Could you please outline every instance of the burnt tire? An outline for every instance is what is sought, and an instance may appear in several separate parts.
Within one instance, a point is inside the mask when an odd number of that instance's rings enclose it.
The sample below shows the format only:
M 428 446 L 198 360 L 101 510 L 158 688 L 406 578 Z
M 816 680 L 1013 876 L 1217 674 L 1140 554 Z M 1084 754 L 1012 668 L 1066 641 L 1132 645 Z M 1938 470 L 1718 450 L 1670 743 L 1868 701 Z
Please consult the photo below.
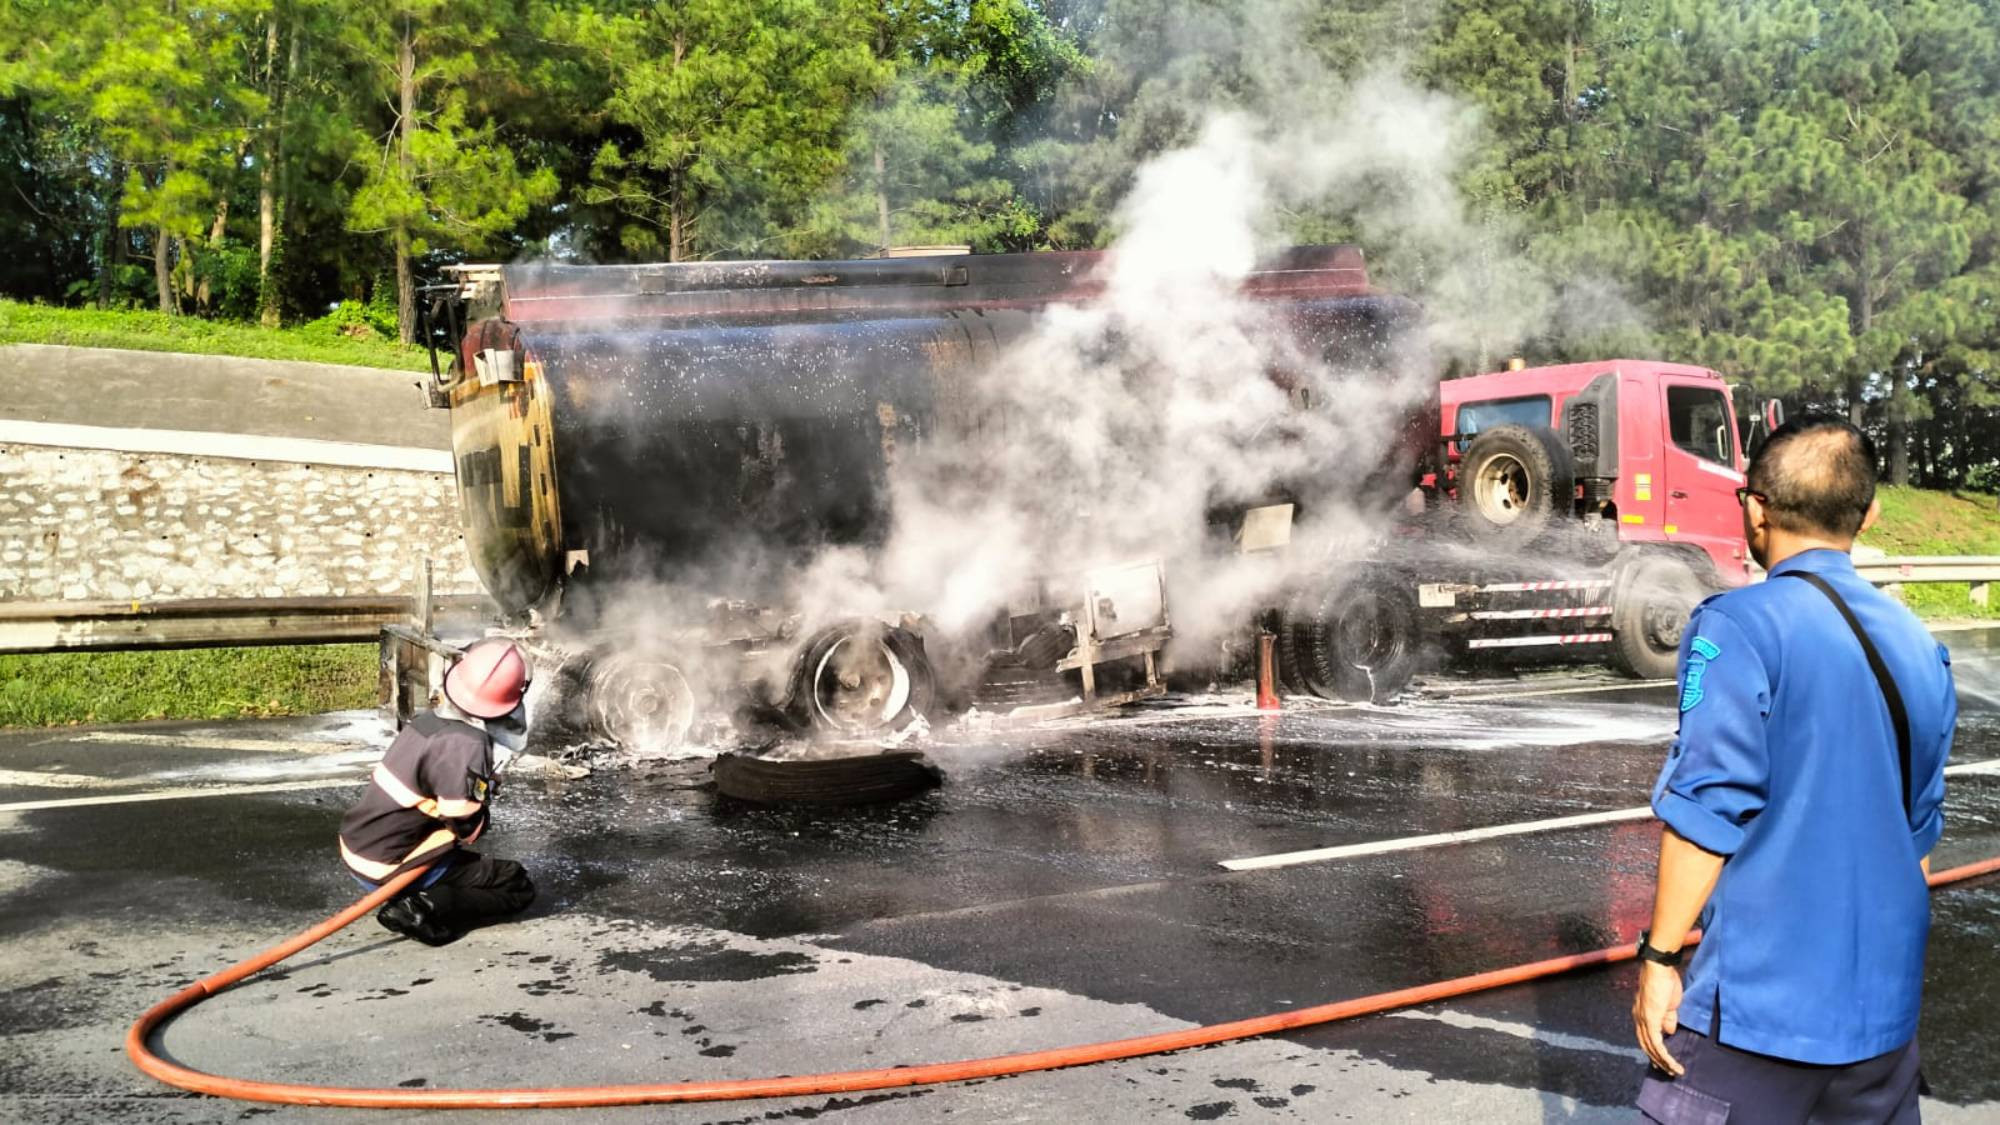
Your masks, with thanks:
M 903 799 L 942 785 L 942 772 L 919 752 L 902 750 L 823 758 L 772 759 L 741 751 L 725 752 L 709 767 L 719 793 L 732 799 L 766 805 L 798 804 L 828 806 L 869 804 Z
M 1470 443 L 1458 471 L 1459 522 L 1467 539 L 1488 549 L 1513 551 L 1526 548 L 1555 528 L 1565 526 L 1575 495 L 1575 480 L 1570 453 L 1558 435 L 1548 428 L 1503 423 L 1480 432 Z
M 1615 664 L 1624 672 L 1640 679 L 1663 679 L 1675 677 L 1682 634 L 1694 607 L 1710 593 L 1706 584 L 1687 563 L 1662 555 L 1641 556 L 1623 571 L 1614 588 L 1612 623 Z
M 1350 701 L 1385 703 L 1406 688 L 1418 669 L 1422 651 L 1416 600 L 1408 586 L 1383 573 L 1366 572 L 1329 587 L 1300 619 L 1287 623 L 1297 678 L 1311 695 Z
M 909 630 L 869 621 L 850 621 L 823 629 L 802 646 L 793 674 L 786 710 L 797 723 L 818 733 L 834 736 L 855 736 L 897 731 L 932 713 L 936 699 L 936 677 L 921 638 Z M 839 662 L 857 654 L 861 659 L 852 666 L 858 682 L 845 683 Z

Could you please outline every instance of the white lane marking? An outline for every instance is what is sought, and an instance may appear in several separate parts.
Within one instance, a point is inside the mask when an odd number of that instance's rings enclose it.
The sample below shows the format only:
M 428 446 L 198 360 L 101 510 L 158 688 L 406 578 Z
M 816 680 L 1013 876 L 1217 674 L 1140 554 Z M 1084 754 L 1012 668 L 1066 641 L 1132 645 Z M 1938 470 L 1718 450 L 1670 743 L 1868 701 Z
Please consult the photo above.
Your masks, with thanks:
M 1462 694 L 1440 693 L 1439 699 L 1454 702 L 1500 701 L 1538 697 L 1636 690 L 1673 686 L 1676 681 L 1669 679 L 1654 679 L 1602 684 L 1495 692 L 1483 694 Z
M 1630 821 L 1650 819 L 1653 814 L 1649 805 L 1629 808 L 1425 835 L 1365 842 L 1356 844 L 1220 861 L 1219 866 L 1231 871 L 1257 870 L 1472 842 L 1504 837 Z M 1948 776 L 2000 774 L 2000 758 L 1948 766 L 1942 771 Z
M 1417 1009 L 1406 1009 L 1386 1014 L 1393 1018 L 1431 1021 L 1466 1030 L 1491 1031 L 1546 1044 L 1559 1049 L 1600 1053 L 1638 1061 L 1644 1057 L 1636 1046 L 1622 1046 L 1592 1037 L 1542 1029 L 1532 1025 L 1483 1017 L 1451 1009 L 1432 1011 Z
M 0 419 L 0 443 L 135 453 L 143 453 L 452 474 L 455 470 L 451 451 L 445 450 L 290 437 L 199 431 L 110 427 Z
M 1390 839 L 1271 855 L 1221 861 L 1219 866 L 1232 871 L 1256 870 L 1486 840 L 1495 838 L 1651 818 L 1652 810 L 1647 806 L 1425 835 Z
M 353 751 L 362 748 L 362 744 L 350 741 L 237 739 L 212 737 L 197 733 L 177 734 L 113 731 L 95 731 L 78 735 L 76 741 L 139 745 L 185 749 L 240 752 L 321 754 Z
M 88 788 L 101 787 L 114 783 L 104 778 L 88 775 L 22 770 L 0 769 L 0 786 L 52 787 L 57 788 Z
M 281 782 L 277 783 L 218 787 L 170 789 L 136 793 L 9 803 L 0 805 L 0 813 L 170 800 L 337 788 L 360 787 L 368 782 L 366 775 L 346 779 Z

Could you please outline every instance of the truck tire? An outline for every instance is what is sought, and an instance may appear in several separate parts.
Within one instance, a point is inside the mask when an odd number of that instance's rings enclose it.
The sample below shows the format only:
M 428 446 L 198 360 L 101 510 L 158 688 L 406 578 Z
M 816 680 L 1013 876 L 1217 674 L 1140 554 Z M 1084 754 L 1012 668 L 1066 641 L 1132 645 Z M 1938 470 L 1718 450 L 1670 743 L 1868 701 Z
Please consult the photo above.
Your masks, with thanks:
M 1502 423 L 1480 432 L 1470 443 L 1457 474 L 1461 523 L 1472 542 L 1490 549 L 1514 551 L 1528 547 L 1553 527 L 1562 526 L 1574 501 L 1575 482 L 1570 453 L 1555 432 L 1547 428 Z
M 1405 689 L 1419 667 L 1421 650 L 1416 601 L 1408 586 L 1382 573 L 1366 571 L 1329 588 L 1311 611 L 1288 628 L 1298 678 L 1312 695 L 1349 701 L 1385 703 Z
M 864 620 L 841 623 L 819 631 L 802 647 L 793 674 L 787 709 L 802 726 L 828 736 L 859 736 L 900 730 L 932 712 L 936 695 L 935 674 L 920 637 L 905 629 Z
M 718 756 L 709 769 L 719 792 L 725 797 L 758 804 L 854 805 L 899 800 L 942 785 L 942 772 L 919 752 L 904 750 L 890 751 L 822 758 L 771 758 L 745 751 L 729 751 Z
M 1662 679 L 1674 677 L 1682 634 L 1692 610 L 1710 591 L 1688 564 L 1661 554 L 1643 555 L 1625 569 L 1614 588 L 1612 623 L 1614 651 L 1619 668 L 1639 679 Z

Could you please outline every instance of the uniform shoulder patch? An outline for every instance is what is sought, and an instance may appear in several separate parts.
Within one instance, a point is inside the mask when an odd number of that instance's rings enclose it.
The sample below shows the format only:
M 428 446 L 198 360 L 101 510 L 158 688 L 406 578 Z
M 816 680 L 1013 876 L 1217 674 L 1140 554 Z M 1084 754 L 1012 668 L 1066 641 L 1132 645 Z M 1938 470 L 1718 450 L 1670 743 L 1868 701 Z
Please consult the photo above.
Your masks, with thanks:
M 1690 642 L 1690 656 L 1683 671 L 1679 711 L 1686 712 L 1698 705 L 1704 698 L 1703 680 L 1710 662 L 1720 656 L 1722 649 L 1707 638 L 1695 637 Z
M 490 783 L 488 778 L 475 772 L 468 772 L 466 789 L 469 800 L 482 804 L 487 801 L 490 791 Z

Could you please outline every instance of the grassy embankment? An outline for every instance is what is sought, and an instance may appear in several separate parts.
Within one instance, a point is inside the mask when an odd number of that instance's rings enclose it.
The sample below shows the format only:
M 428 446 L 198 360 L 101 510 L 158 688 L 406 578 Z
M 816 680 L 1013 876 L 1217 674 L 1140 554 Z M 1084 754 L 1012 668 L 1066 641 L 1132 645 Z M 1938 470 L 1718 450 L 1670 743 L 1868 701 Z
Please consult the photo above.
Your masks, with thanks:
M 306 713 L 371 706 L 376 692 L 376 650 L 370 644 L 113 653 L 74 653 L 0 657 L 0 727 L 121 722 L 152 718 L 219 718 Z M 277 329 L 146 312 L 59 308 L 0 301 L 0 344 L 27 343 L 223 355 L 409 370 L 427 369 L 426 352 L 379 339 L 359 339 L 319 326 Z
M 1892 555 L 2000 555 L 2000 498 L 1980 493 L 1932 491 L 1909 488 L 1883 487 L 1877 492 L 1883 512 L 1877 526 L 1861 540 Z M 1984 607 L 1972 601 L 1966 582 L 1904 585 L 1903 598 L 1911 608 L 1926 619 L 2000 619 L 2000 590 Z
M 0 300 L 0 344 L 27 343 L 235 356 L 239 357 L 316 362 L 406 370 L 428 370 L 428 352 L 388 340 L 355 338 L 320 324 L 270 330 L 254 325 L 141 311 L 63 308 Z
M 0 727 L 125 722 L 158 718 L 221 719 L 309 713 L 374 706 L 377 688 L 377 649 L 370 644 L 178 650 L 158 652 L 70 653 L 0 656 Z

